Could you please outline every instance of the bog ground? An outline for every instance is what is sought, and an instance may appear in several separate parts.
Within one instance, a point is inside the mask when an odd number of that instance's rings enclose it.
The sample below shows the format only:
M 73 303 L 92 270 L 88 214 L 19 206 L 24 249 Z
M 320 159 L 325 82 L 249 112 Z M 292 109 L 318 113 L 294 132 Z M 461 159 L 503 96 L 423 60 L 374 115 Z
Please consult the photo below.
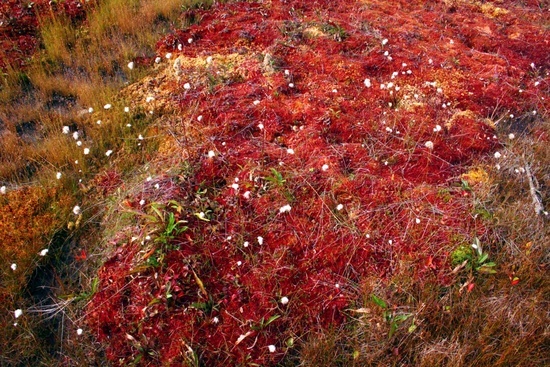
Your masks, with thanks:
M 327 1 L 127 2 L 123 1 L 4 3 L 2 21 L 4 81 L 2 85 L 1 126 L 1 247 L 2 365 L 271 366 L 537 366 L 548 365 L 548 293 L 549 78 L 550 54 L 548 3 L 533 1 L 449 1 L 439 2 Z

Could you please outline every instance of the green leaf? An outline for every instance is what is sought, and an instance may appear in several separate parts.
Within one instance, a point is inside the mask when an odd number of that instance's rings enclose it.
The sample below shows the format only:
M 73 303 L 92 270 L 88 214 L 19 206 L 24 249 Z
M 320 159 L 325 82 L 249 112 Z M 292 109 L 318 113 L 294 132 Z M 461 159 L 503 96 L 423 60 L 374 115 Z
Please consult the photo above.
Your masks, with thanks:
M 399 314 L 401 315 L 396 315 L 394 318 L 394 322 L 398 323 L 406 320 L 412 316 L 412 314 Z
M 153 204 L 152 206 L 151 204 L 151 208 L 157 215 L 160 220 L 164 220 L 164 216 L 160 210 L 159 210 L 157 206 Z
M 498 271 L 492 268 L 497 264 L 491 263 L 486 263 L 488 264 L 483 265 L 478 268 L 477 269 L 478 272 L 485 274 L 494 274 Z
M 203 302 L 195 302 L 191 303 L 190 307 L 200 310 L 206 310 L 208 308 L 208 304 Z
M 266 327 L 270 324 L 282 316 L 278 314 L 275 315 L 271 316 L 263 326 Z
M 98 277 L 94 277 L 93 281 L 92 279 L 91 290 L 91 294 L 93 295 L 97 292 L 99 285 L 99 279 Z
M 413 333 L 417 328 L 417 326 L 413 323 L 415 322 L 413 322 L 408 329 L 409 334 L 410 333 Z
M 483 264 L 488 258 L 488 255 L 489 254 L 485 253 L 479 257 L 478 262 L 479 264 Z
M 153 305 L 157 304 L 161 302 L 160 299 L 156 298 L 154 298 L 148 303 L 147 307 L 149 307 Z
M 392 338 L 393 334 L 394 335 L 398 328 L 398 326 L 397 322 L 392 322 L 390 325 L 390 329 L 389 333 L 388 338 Z
M 463 190 L 468 191 L 472 191 L 470 186 L 468 182 L 469 181 L 463 180 L 461 180 L 461 183 Z
M 371 296 L 372 301 L 377 305 L 384 309 L 387 309 L 387 303 L 382 299 L 373 294 Z
M 294 339 L 295 338 L 292 337 L 288 338 L 285 342 L 286 346 L 289 348 L 293 347 L 294 343 Z

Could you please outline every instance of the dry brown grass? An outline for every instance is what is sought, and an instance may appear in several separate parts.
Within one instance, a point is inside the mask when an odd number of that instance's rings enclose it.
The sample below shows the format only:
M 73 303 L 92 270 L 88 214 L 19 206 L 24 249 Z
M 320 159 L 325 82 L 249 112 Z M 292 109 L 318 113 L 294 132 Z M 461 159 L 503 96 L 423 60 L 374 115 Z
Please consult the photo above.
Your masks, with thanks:
M 0 252 L 0 325 L 0 365 L 53 365 L 80 366 L 95 363 L 101 364 L 101 349 L 86 335 L 76 336 L 76 325 L 81 325 L 78 314 L 78 303 L 87 301 L 85 291 L 92 288 L 94 269 L 83 269 L 72 258 L 75 247 L 91 249 L 99 245 L 96 225 L 102 214 L 101 193 L 91 184 L 79 184 L 79 179 L 92 176 L 103 167 L 117 166 L 130 172 L 157 148 L 154 137 L 140 145 L 137 138 L 138 134 L 145 134 L 152 119 L 136 107 L 129 113 L 122 111 L 126 103 L 117 95 L 123 85 L 141 78 L 149 69 L 155 56 L 155 42 L 163 35 L 183 26 L 179 20 L 181 5 L 197 1 L 109 0 L 101 2 L 82 24 L 74 23 L 64 16 L 54 15 L 40 18 L 42 47 L 23 71 L 9 67 L 3 71 L 0 81 L 0 186 L 7 186 L 7 195 L 0 195 L 0 237 L 2 241 Z M 90 214 L 80 228 L 75 228 L 75 218 L 71 211 L 75 204 L 82 204 L 82 196 L 96 194 L 101 198 L 89 198 Z M 72 136 L 61 134 L 63 126 L 71 126 L 71 132 L 78 130 L 81 134 L 82 146 L 78 147 Z M 43 298 L 34 294 L 34 287 L 43 281 L 48 284 Z M 63 250 L 49 252 L 47 257 L 38 256 L 38 251 L 51 246 L 63 246 Z M 50 285 L 56 285 L 55 295 L 66 297 L 51 299 Z M 23 316 L 14 319 L 15 309 L 23 309 Z M 102 109 L 105 103 L 111 103 L 114 109 L 107 111 Z M 136 68 L 129 70 L 127 63 L 136 60 Z M 104 155 L 107 150 L 115 150 L 110 160 Z M 94 114 L 81 114 L 90 107 L 94 108 Z M 82 231 L 86 231 L 86 238 L 75 240 Z M 90 147 L 90 155 L 84 156 L 83 147 Z M 17 264 L 16 272 L 9 268 L 13 262 Z M 56 179 L 56 172 L 62 172 L 61 180 Z M 97 119 L 103 121 L 101 126 L 96 124 Z

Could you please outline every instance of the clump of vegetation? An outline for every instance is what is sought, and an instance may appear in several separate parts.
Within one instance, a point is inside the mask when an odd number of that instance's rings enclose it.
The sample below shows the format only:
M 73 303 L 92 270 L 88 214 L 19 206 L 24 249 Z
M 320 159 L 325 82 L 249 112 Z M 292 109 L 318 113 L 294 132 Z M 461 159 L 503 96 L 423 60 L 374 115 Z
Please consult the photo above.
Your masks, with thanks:
M 7 70 L 2 92 L 14 107 L 0 106 L 0 117 L 5 123 L 2 177 L 3 206 L 17 208 L 21 184 L 36 188 L 38 209 L 27 208 L 6 219 L 9 234 L 24 215 L 47 223 L 53 246 L 27 245 L 39 232 L 19 237 L 28 256 L 26 270 L 5 294 L 10 302 L 6 363 L 62 362 L 74 366 L 92 360 L 105 364 L 144 365 L 346 365 L 493 366 L 518 365 L 527 360 L 546 365 L 548 302 L 546 201 L 548 120 L 548 53 L 544 53 L 544 14 L 534 6 L 503 2 L 499 6 L 458 1 L 438 4 L 402 3 L 396 17 L 393 3 L 303 1 L 259 3 L 239 1 L 210 4 L 194 3 L 112 0 L 92 3 L 77 17 L 65 12 L 40 13 L 34 29 L 42 45 L 25 69 Z M 54 343 L 37 344 L 36 349 L 20 348 L 27 335 L 53 337 Z M 39 284 L 51 286 L 52 291 L 37 298 Z M 36 325 L 41 316 L 50 321 L 42 328 Z M 513 33 L 501 24 L 515 24 Z

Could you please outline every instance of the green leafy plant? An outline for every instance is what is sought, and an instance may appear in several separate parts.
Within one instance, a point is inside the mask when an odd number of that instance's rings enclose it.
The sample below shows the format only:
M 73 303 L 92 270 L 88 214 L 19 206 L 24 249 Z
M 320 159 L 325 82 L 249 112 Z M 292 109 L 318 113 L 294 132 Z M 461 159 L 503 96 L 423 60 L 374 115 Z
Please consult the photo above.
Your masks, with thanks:
M 277 314 L 276 314 L 266 319 L 264 318 L 266 317 L 262 317 L 257 324 L 252 325 L 251 328 L 252 330 L 259 331 L 263 330 L 273 322 L 281 317 L 281 315 Z
M 395 333 L 398 329 L 401 324 L 414 315 L 411 313 L 396 313 L 394 309 L 390 309 L 390 308 L 386 301 L 372 293 L 371 299 L 376 305 L 383 309 L 383 318 L 389 325 L 388 339 L 392 338 Z M 409 333 L 413 333 L 416 328 L 414 318 L 411 324 L 408 329 Z
M 155 203 L 150 204 L 150 211 L 148 214 L 138 213 L 145 220 L 144 228 L 153 228 L 144 232 L 147 233 L 146 238 L 153 237 L 153 248 L 147 252 L 144 258 L 148 266 L 159 267 L 162 263 L 166 252 L 178 248 L 173 242 L 176 237 L 188 229 L 184 224 L 188 222 L 182 219 L 177 219 L 182 215 L 183 207 L 173 199 L 167 204 Z
M 271 168 L 270 171 L 271 171 L 271 175 L 265 177 L 265 180 L 271 183 L 276 187 L 283 187 L 286 181 L 283 177 L 281 173 L 274 168 Z
M 323 24 L 322 23 L 321 30 L 326 33 L 333 37 L 336 41 L 340 42 L 346 39 L 348 36 L 347 32 L 339 25 L 334 23 L 328 22 Z
M 480 240 L 476 237 L 473 244 L 471 246 L 461 245 L 451 254 L 452 263 L 455 268 L 454 272 L 456 273 L 462 269 L 465 269 L 470 272 L 486 274 L 492 274 L 496 273 L 495 266 L 496 268 L 496 263 L 489 261 L 489 254 L 483 251 Z

